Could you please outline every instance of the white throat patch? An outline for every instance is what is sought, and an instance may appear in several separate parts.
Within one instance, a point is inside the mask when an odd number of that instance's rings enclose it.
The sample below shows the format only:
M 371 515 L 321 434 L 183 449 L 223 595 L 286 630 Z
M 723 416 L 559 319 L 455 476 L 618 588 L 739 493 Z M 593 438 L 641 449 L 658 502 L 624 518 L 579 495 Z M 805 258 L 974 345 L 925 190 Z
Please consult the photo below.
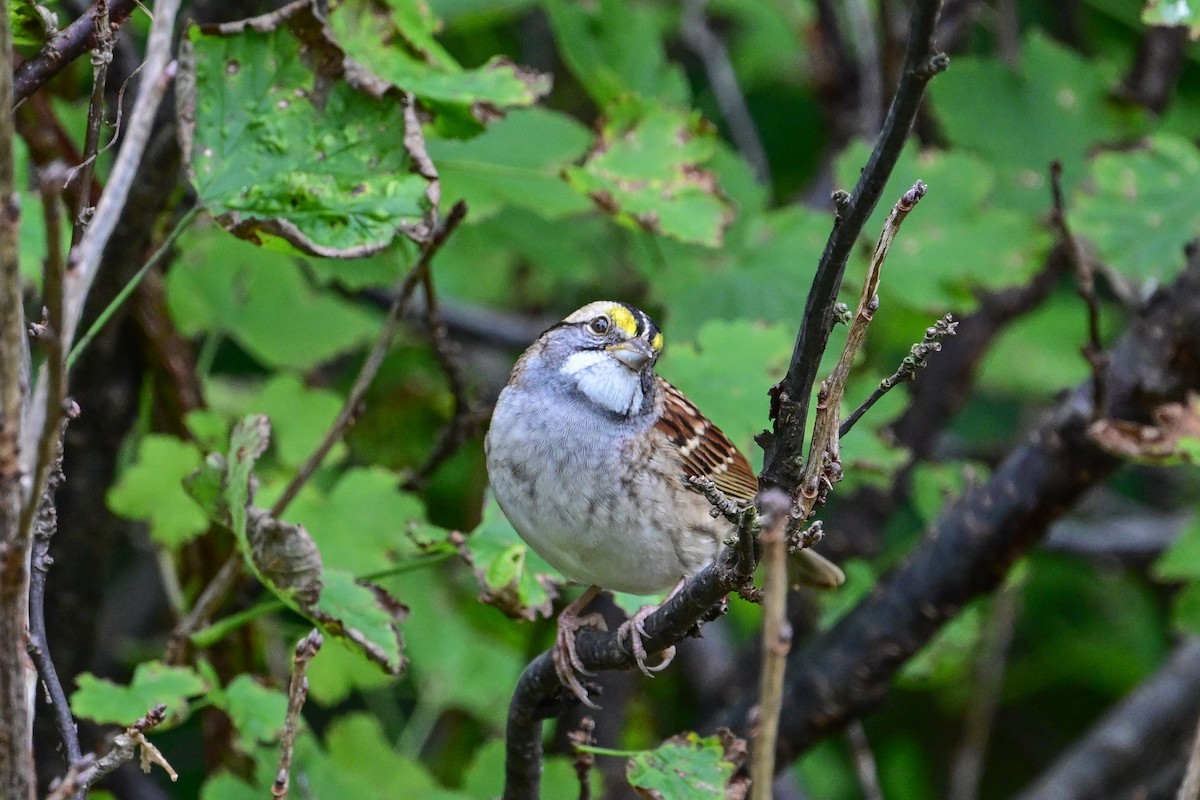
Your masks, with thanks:
M 611 412 L 627 416 L 641 408 L 643 400 L 640 376 L 603 351 L 582 351 L 569 356 L 560 369 L 562 373 L 573 378 L 580 389 L 588 399 Z

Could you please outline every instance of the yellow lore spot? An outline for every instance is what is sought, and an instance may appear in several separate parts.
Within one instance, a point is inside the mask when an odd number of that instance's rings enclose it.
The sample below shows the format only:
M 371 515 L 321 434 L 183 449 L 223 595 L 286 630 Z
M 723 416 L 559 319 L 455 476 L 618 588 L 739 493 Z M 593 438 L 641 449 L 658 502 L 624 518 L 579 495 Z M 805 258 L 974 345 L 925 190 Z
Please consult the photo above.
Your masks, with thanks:
M 656 333 L 651 342 L 651 347 L 656 351 L 661 351 L 664 342 L 663 335 L 660 331 L 659 333 Z
M 637 335 L 637 322 L 633 314 L 626 307 L 619 305 L 614 305 L 609 312 L 613 322 L 616 325 L 629 336 L 632 337 Z

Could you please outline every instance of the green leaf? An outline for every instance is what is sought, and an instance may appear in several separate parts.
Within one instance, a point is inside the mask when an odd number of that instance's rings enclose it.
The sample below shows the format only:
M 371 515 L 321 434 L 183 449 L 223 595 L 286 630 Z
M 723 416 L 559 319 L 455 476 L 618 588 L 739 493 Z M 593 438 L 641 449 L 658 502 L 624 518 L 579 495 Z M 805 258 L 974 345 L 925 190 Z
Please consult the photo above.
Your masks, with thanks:
M 647 797 L 676 800 L 725 800 L 727 786 L 734 773 L 735 765 L 725 759 L 725 747 L 716 736 L 702 739 L 695 733 L 689 733 L 684 737 L 672 737 L 655 749 L 638 753 L 629 759 L 626 771 L 630 783 Z
M 952 69 L 931 83 L 930 90 L 937 114 L 950 143 L 972 150 L 996 169 L 1000 178 L 994 202 L 1001 207 L 1039 212 L 1049 208 L 1049 163 L 1057 158 L 1064 166 L 1064 188 L 1070 193 L 1084 177 L 1088 149 L 1096 142 L 1119 137 L 1138 124 L 1136 119 L 1118 113 L 1108 99 L 1116 67 L 1084 59 L 1035 30 L 1021 43 L 1022 63 L 1016 71 L 995 58 L 956 58 Z M 1022 131 L 1034 131 L 1037 135 L 1014 135 L 1014 120 Z
M 463 785 L 463 791 L 475 800 L 491 800 L 502 795 L 503 791 L 505 752 L 505 743 L 498 738 L 486 743 L 475 752 L 473 760 L 467 770 Z M 542 797 L 552 798 L 577 796 L 580 792 L 580 783 L 571 760 L 563 756 L 547 756 L 544 761 L 541 782 Z M 587 774 L 595 792 L 594 771 Z
M 222 691 L 213 693 L 214 704 L 228 714 L 238 733 L 242 749 L 250 752 L 255 744 L 268 744 L 274 742 L 282 734 L 288 703 L 287 693 L 265 687 L 249 674 L 237 675 Z
M 465 69 L 432 37 L 437 24 L 426 4 L 417 0 L 391 0 L 387 3 L 344 3 L 337 6 L 328 21 L 337 39 L 360 62 L 379 77 L 403 91 L 416 95 L 424 105 L 443 115 L 449 112 L 453 121 L 472 119 L 476 125 L 461 129 L 462 133 L 475 133 L 504 109 L 531 106 L 550 91 L 550 76 L 514 64 L 503 56 L 494 57 L 476 69 Z
M 484 602 L 495 606 L 511 616 L 532 620 L 539 616 L 548 617 L 552 612 L 552 602 L 557 593 L 557 585 L 566 579 L 526 545 L 509 522 L 493 496 L 489 493 L 480 523 L 467 539 L 466 550 L 483 593 L 480 598 Z
M 357 576 L 378 571 L 405 559 L 416 557 L 421 553 L 407 533 L 412 525 L 426 524 L 423 505 L 417 496 L 399 491 L 396 477 L 388 471 L 378 468 L 355 468 L 347 471 L 327 493 L 303 492 L 291 507 L 289 516 L 304 525 L 313 535 L 327 567 L 341 569 Z
M 243 379 L 231 380 L 214 380 L 208 384 L 210 405 L 232 416 L 243 416 L 248 413 L 263 413 L 272 421 L 272 437 L 278 462 L 287 467 L 298 466 L 314 451 L 341 410 L 343 398 L 333 391 L 307 387 L 299 377 L 285 373 L 274 373 L 260 387 Z
M 381 688 L 395 682 L 395 677 L 381 670 L 363 654 L 359 648 L 346 640 L 333 639 L 325 644 L 310 663 L 307 675 L 310 686 L 310 700 L 324 706 L 334 706 L 346 700 L 354 690 L 367 691 Z
M 1162 134 L 1150 138 L 1142 148 L 1099 154 L 1092 163 L 1093 189 L 1078 196 L 1069 220 L 1077 233 L 1087 237 L 1095 244 L 1104 263 L 1128 276 L 1162 282 L 1170 280 L 1185 265 L 1184 247 L 1200 234 L 1200 197 L 1196 191 L 1200 178 L 1200 153 L 1192 142 L 1177 136 Z
M 1175 595 L 1172 604 L 1172 621 L 1175 628 L 1181 632 L 1194 635 L 1200 633 L 1200 583 L 1193 582 L 1186 585 Z
M 1195 581 L 1200 580 L 1200 518 L 1193 521 L 1158 559 L 1153 566 L 1153 572 L 1156 577 L 1164 581 L 1179 580 Z
M 504 120 L 494 123 L 481 135 L 468 141 L 430 140 L 427 146 L 430 155 L 438 166 L 445 205 L 464 198 L 470 206 L 472 223 L 491 216 L 504 207 L 526 208 L 547 219 L 556 219 L 590 210 L 593 204 L 571 189 L 562 176 L 563 169 L 583 157 L 591 137 L 587 129 L 567 115 L 539 108 L 510 113 Z
M 410 672 L 415 679 L 420 701 L 431 716 L 448 709 L 462 709 L 489 726 L 501 729 L 506 718 L 506 704 L 496 699 L 510 694 L 528 658 L 523 640 L 506 641 L 503 635 L 512 633 L 510 624 L 502 620 L 494 610 L 480 605 L 473 595 L 453 596 L 450 590 L 455 583 L 453 571 L 431 569 L 415 571 L 390 579 L 388 586 L 402 592 L 410 606 L 410 616 L 405 625 L 406 651 L 411 657 Z
M 230 237 L 211 238 L 199 234 L 184 237 L 179 260 L 174 263 L 166 279 L 168 309 L 185 336 L 227 334 L 257 360 L 267 367 L 311 368 L 347 351 L 370 343 L 379 328 L 374 316 L 327 291 L 317 292 L 306 280 L 295 259 L 284 254 L 269 252 Z
M 128 518 L 148 521 L 150 536 L 159 544 L 176 549 L 189 542 L 207 528 L 206 516 L 190 501 L 183 487 L 183 479 L 192 473 L 201 461 L 200 454 L 193 445 L 165 435 L 150 434 L 140 439 L 135 462 L 122 473 L 107 495 L 107 505 L 115 513 Z
M 368 80 L 324 34 L 324 22 L 309 3 L 296 3 L 267 16 L 224 25 L 189 28 L 184 53 L 185 70 L 179 81 L 181 135 L 189 170 L 201 202 L 231 233 L 259 244 L 290 248 L 314 255 L 345 258 L 365 255 L 388 247 L 399 230 L 420 239 L 426 212 L 431 208 L 429 179 L 413 172 L 424 156 L 419 127 L 409 120 L 398 97 Z
M 663 40 L 665 35 L 674 35 L 675 31 L 666 29 L 667 22 L 651 6 L 620 0 L 601 0 L 593 5 L 563 0 L 547 0 L 543 3 L 558 45 L 559 53 L 572 73 L 598 105 L 604 106 L 627 94 L 635 94 L 647 100 L 674 105 L 688 105 L 690 92 L 681 68 L 667 61 Z
M 324 632 L 332 636 L 353 642 L 366 656 L 390 674 L 399 675 L 407 664 L 402 652 L 403 644 L 398 625 L 408 611 L 377 585 L 357 582 L 352 574 L 341 570 L 328 569 L 323 572 L 320 595 L 315 604 L 301 609 L 319 624 Z
M 714 175 L 701 167 L 715 154 L 715 131 L 695 112 L 683 112 L 626 98 L 607 107 L 605 121 L 584 165 L 566 168 L 567 180 L 576 190 L 588 196 L 622 224 L 683 241 L 717 248 L 734 216 L 734 209 L 717 184 Z
M 57 33 L 57 15 L 46 6 L 27 0 L 17 0 L 8 6 L 9 23 L 13 45 L 17 47 L 26 47 L 32 49 L 40 48 Z
M 208 688 L 202 678 L 190 668 L 166 666 L 157 660 L 138 664 L 129 684 L 123 686 L 87 673 L 80 674 L 76 680 L 77 688 L 70 698 L 71 709 L 76 716 L 88 718 L 98 723 L 130 726 L 157 705 L 164 704 L 168 707 L 167 727 L 181 720 L 187 714 L 188 700 L 205 692 Z

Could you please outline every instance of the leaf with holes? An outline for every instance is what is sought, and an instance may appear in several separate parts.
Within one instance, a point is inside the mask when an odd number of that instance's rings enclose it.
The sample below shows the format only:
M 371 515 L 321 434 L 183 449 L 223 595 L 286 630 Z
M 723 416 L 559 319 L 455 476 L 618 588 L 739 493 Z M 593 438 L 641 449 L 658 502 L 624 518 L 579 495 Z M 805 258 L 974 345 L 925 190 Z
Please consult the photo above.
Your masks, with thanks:
M 437 199 L 437 186 L 414 115 L 387 85 L 366 76 L 327 35 L 324 22 L 311 2 L 303 0 L 261 17 L 223 25 L 189 28 L 182 56 L 184 68 L 179 81 L 180 134 L 186 162 L 201 202 L 230 232 L 259 244 L 294 248 L 312 255 L 345 258 L 367 255 L 387 247 L 399 231 L 419 240 L 427 234 L 425 215 Z

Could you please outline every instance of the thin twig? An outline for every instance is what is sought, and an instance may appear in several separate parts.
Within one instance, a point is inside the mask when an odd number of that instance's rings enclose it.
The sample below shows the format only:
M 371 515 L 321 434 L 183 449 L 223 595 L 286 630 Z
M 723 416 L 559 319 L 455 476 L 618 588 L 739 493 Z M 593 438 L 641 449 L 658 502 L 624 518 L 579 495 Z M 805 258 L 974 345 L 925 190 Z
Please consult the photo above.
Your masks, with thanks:
M 194 206 L 185 213 L 155 251 L 115 296 L 71 349 L 66 361 L 68 370 L 73 366 L 88 346 L 142 282 L 151 269 L 161 263 L 171 250 L 178 238 L 185 232 L 201 211 L 200 206 Z
M 404 483 L 404 488 L 411 491 L 421 489 L 435 470 L 455 453 L 483 422 L 484 418 L 472 400 L 470 388 L 461 363 L 461 354 L 455 343 L 450 340 L 446 324 L 438 303 L 431 270 L 425 268 L 420 279 L 426 300 L 423 316 L 435 357 L 446 377 L 454 402 L 451 418 L 443 428 L 435 444 L 424 462 Z
M 29 605 L 30 632 L 28 650 L 37 668 L 47 695 L 63 745 L 68 765 L 77 762 L 82 756 L 77 726 L 73 717 L 66 694 L 51 657 L 45 622 L 45 593 L 47 574 L 54 560 L 49 555 L 50 542 L 57 529 L 57 511 L 53 496 L 63 479 L 61 464 L 61 436 L 58 440 L 58 455 L 51 470 L 50 479 L 39 505 L 39 511 L 35 523 Z M 82 800 L 82 792 L 78 792 L 72 800 Z
M 765 452 L 761 486 L 777 486 L 790 493 L 800 481 L 808 408 L 819 365 L 832 327 L 834 308 L 848 257 L 885 187 L 909 133 L 929 80 L 949 66 L 949 58 L 933 50 L 933 36 L 941 0 L 923 0 L 914 4 L 908 42 L 900 81 L 875 147 L 849 199 L 839 206 L 838 216 L 816 270 L 786 376 L 771 390 L 772 433 L 758 439 Z
M 1108 362 L 1101 339 L 1100 324 L 1100 305 L 1095 290 L 1095 270 L 1091 260 L 1085 256 L 1068 223 L 1062 186 L 1062 164 L 1056 160 L 1050 164 L 1051 185 L 1053 202 L 1052 220 L 1060 235 L 1065 246 L 1068 260 L 1075 273 L 1077 292 L 1086 305 L 1088 317 L 1087 340 L 1081 350 L 1091 369 L 1093 393 L 1092 420 L 1098 420 L 1105 416 L 1106 396 L 1105 372 Z
M 46 324 L 36 328 L 47 352 L 43 371 L 48 377 L 48 390 L 43 427 L 38 438 L 36 457 L 33 467 L 32 489 L 21 516 L 21 530 L 29 535 L 48 480 L 57 444 L 61 437 L 60 423 L 64 415 L 66 372 L 64 354 L 66 346 L 61 335 L 63 326 L 65 265 L 61 244 L 61 190 L 64 168 L 60 162 L 54 162 L 41 172 L 39 177 L 47 244 L 47 257 L 43 271 L 43 298 L 47 316 Z
M 951 766 L 948 800 L 976 800 L 979 794 L 987 750 L 996 711 L 998 707 L 1007 660 L 1015 625 L 1018 601 L 1018 590 L 1010 583 L 995 595 L 985 630 L 984 641 L 977 658 L 965 730 Z
M 876 760 L 863 724 L 861 720 L 857 718 L 848 723 L 846 733 L 852 751 L 855 770 L 864 800 L 884 800 L 884 795 L 879 780 Z
M 299 731 L 300 714 L 308 692 L 308 683 L 306 672 L 308 665 L 318 652 L 323 644 L 323 638 L 318 629 L 314 629 L 297 644 L 295 649 L 284 729 L 282 736 L 278 770 L 272 789 L 272 795 L 278 800 L 285 800 L 288 794 L 290 781 L 290 771 L 295 740 Z
M 115 32 L 110 24 L 108 0 L 98 0 L 92 10 L 93 33 L 96 44 L 92 52 L 93 84 L 88 110 L 87 124 L 82 158 L 75 178 L 81 188 L 75 212 L 71 242 L 72 247 L 79 243 L 86 227 L 90 203 L 90 191 L 96 155 L 99 147 L 100 133 L 105 114 L 105 92 L 108 67 L 112 60 Z
M 358 415 L 360 406 L 365 395 L 389 350 L 402 316 L 414 289 L 422 281 L 432 259 L 468 212 L 466 204 L 460 200 L 432 233 L 417 262 L 404 278 L 373 347 L 363 365 L 339 414 L 313 452 L 299 468 L 272 507 L 270 515 L 278 518 L 311 477 L 330 450 L 342 437 Z
M 178 776 L 156 747 L 145 738 L 145 732 L 162 723 L 166 715 L 166 705 L 157 705 L 136 723 L 114 737 L 112 746 L 107 753 L 99 757 L 91 753 L 72 763 L 66 775 L 54 785 L 46 800 L 66 800 L 87 789 L 122 765 L 130 761 L 140 752 L 143 772 L 150 772 L 150 764 L 157 764 L 165 770 L 172 781 L 176 781 Z
M 175 63 L 170 60 L 174 24 L 180 0 L 157 0 L 147 46 L 144 72 L 121 148 L 116 158 L 105 189 L 95 209 L 91 222 L 79 243 L 71 250 L 65 284 L 64 316 L 61 337 L 67 348 L 74 339 L 87 296 L 98 271 L 102 255 L 123 210 L 137 170 L 141 163 L 159 105 L 175 73 Z M 43 369 L 39 375 L 33 401 L 29 408 L 26 436 L 31 428 L 41 431 L 48 395 L 47 377 Z M 110 8 L 110 17 L 116 13 L 115 2 Z
M 948 313 L 926 330 L 922 341 L 913 345 L 908 356 L 903 359 L 901 364 L 893 374 L 883 380 L 866 400 L 842 422 L 839 428 L 839 438 L 844 438 L 862 416 L 880 399 L 895 386 L 903 382 L 915 380 L 917 372 L 927 364 L 926 360 L 930 353 L 941 351 L 941 340 L 956 333 L 958 322 L 954 321 L 952 315 Z
M 775 768 L 775 753 L 782 699 L 786 658 L 792 644 L 792 629 L 787 617 L 787 600 L 788 588 L 786 535 L 790 498 L 779 489 L 765 491 L 758 499 L 758 506 L 767 523 L 763 528 L 759 540 L 764 571 L 761 687 L 757 718 L 754 728 L 750 770 L 751 780 L 751 800 L 772 800 Z
M 591 800 L 591 789 L 589 777 L 591 771 L 595 765 L 595 753 L 588 748 L 595 746 L 594 732 L 596 725 L 595 720 L 590 716 L 583 716 L 579 721 L 577 728 L 567 734 L 568 740 L 575 753 L 573 764 L 580 787 L 579 800 Z
M 1190 750 L 1185 770 L 1185 774 L 1177 795 L 1177 800 L 1197 800 L 1200 796 L 1200 723 L 1198 723 L 1197 731 Z
M 799 506 L 793 513 L 793 530 L 810 518 L 814 510 L 824 503 L 828 490 L 840 479 L 840 448 L 838 440 L 840 406 L 851 367 L 878 306 L 878 292 L 884 263 L 892 242 L 905 218 L 925 194 L 926 186 L 919 179 L 895 204 L 883 227 L 865 277 L 857 308 L 839 359 L 830 376 L 822 384 L 816 407 L 816 416 L 809 455 L 800 486 Z
M 37 56 L 21 64 L 14 74 L 14 101 L 20 103 L 78 57 L 96 45 L 94 20 L 98 9 L 94 6 L 44 45 Z M 139 4 L 134 0 L 109 0 L 108 15 L 110 25 L 120 25 Z

